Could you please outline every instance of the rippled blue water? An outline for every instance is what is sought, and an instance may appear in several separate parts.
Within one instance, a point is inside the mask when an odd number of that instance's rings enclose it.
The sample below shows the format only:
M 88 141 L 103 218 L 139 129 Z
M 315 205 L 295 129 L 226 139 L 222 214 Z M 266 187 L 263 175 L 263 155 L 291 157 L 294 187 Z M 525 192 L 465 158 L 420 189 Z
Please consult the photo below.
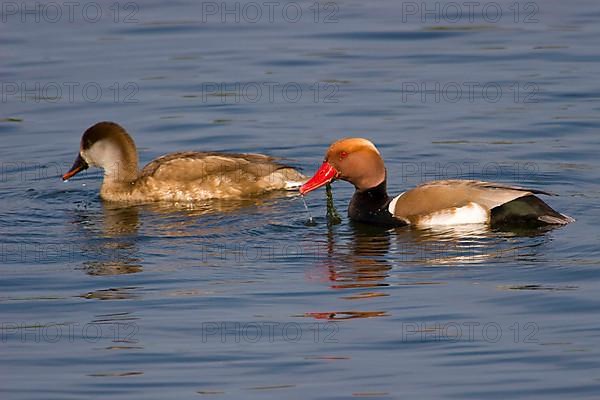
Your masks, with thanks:
M 3 399 L 328 398 L 598 398 L 600 391 L 598 288 L 600 284 L 598 150 L 600 4 L 594 1 L 483 2 L 472 11 L 461 2 L 334 1 L 330 2 L 233 3 L 153 0 L 142 2 L 103 2 L 47 6 L 34 2 L 3 2 L 0 17 L 1 144 L 0 389 Z M 425 180 L 456 177 L 495 180 L 560 193 L 547 202 L 578 221 L 564 228 L 543 232 L 497 232 L 473 228 L 449 231 L 381 230 L 354 226 L 345 218 L 341 225 L 327 226 L 323 190 L 310 195 L 307 202 L 318 224 L 306 226 L 307 215 L 298 196 L 277 196 L 245 202 L 212 202 L 185 207 L 151 205 L 125 208 L 103 204 L 98 197 L 101 174 L 91 170 L 65 184 L 58 179 L 74 159 L 82 131 L 99 120 L 115 120 L 127 128 L 138 143 L 142 164 L 165 152 L 189 149 L 261 152 L 284 157 L 310 174 L 318 165 L 329 142 L 344 136 L 364 136 L 377 143 L 387 163 L 390 193 L 398 193 Z M 347 183 L 334 184 L 335 203 L 343 210 L 353 190 Z

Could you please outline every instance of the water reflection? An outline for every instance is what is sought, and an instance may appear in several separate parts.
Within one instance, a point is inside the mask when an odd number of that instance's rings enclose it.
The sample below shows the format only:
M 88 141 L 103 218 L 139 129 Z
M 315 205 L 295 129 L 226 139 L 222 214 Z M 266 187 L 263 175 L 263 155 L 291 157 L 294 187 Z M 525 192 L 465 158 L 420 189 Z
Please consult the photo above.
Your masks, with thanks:
M 371 318 L 389 316 L 385 311 L 333 311 L 331 312 L 310 312 L 303 315 L 305 317 L 310 317 L 315 319 L 338 320 L 345 320 L 361 318 Z
M 83 259 L 82 268 L 88 275 L 116 275 L 143 272 L 143 257 L 140 250 L 140 244 L 148 240 L 167 237 L 172 238 L 181 238 L 187 243 L 177 242 L 178 246 L 183 246 L 192 250 L 199 250 L 202 259 L 207 258 L 206 249 L 219 251 L 218 240 L 229 242 L 242 231 L 246 234 L 258 234 L 256 221 L 249 219 L 248 215 L 257 210 L 266 215 L 276 215 L 277 200 L 285 201 L 288 196 L 273 195 L 262 198 L 243 200 L 218 200 L 186 204 L 156 203 L 126 206 L 108 202 L 99 202 L 99 209 L 89 205 L 79 205 L 72 218 L 79 239 L 78 244 Z M 172 250 L 167 246 L 155 251 L 155 255 L 162 251 L 168 256 Z
M 456 226 L 416 229 L 402 228 L 396 229 L 394 253 L 398 255 L 397 259 L 401 260 L 406 263 L 413 263 L 431 266 L 456 266 L 486 263 L 493 261 L 515 260 L 524 257 L 536 257 L 537 253 L 536 248 L 550 240 L 547 234 L 548 229 L 531 229 L 527 230 L 516 228 L 493 229 L 484 224 L 466 224 Z
M 127 300 L 139 297 L 136 293 L 137 287 L 119 287 L 117 288 L 102 289 L 93 291 L 78 296 L 85 299 L 106 300 Z
M 103 211 L 102 228 L 105 237 L 109 237 L 114 238 L 137 234 L 140 224 L 139 215 L 139 211 L 137 207 L 119 207 L 103 202 L 102 207 Z
M 387 286 L 383 281 L 387 278 L 392 267 L 387 256 L 390 246 L 390 231 L 374 226 L 351 224 L 351 232 L 348 253 L 335 256 L 335 233 L 331 226 L 328 230 L 328 257 L 331 261 L 328 266 L 329 278 L 332 283 L 331 287 L 335 289 L 362 288 L 369 288 Z
M 547 230 L 509 230 L 492 229 L 488 226 L 474 224 L 433 229 L 393 228 L 388 229 L 349 221 L 347 225 L 327 226 L 326 254 L 318 264 L 321 276 L 325 273 L 331 289 L 346 291 L 340 298 L 349 301 L 352 307 L 334 310 L 329 309 L 306 312 L 302 316 L 316 319 L 337 320 L 386 317 L 390 315 L 388 310 L 374 306 L 373 299 L 390 296 L 389 286 L 444 285 L 442 280 L 432 278 L 431 273 L 425 270 L 416 272 L 410 265 L 422 265 L 428 267 L 452 267 L 470 265 L 489 265 L 491 261 L 503 263 L 508 260 L 539 259 L 541 248 L 551 240 Z M 360 304 L 360 308 L 354 306 Z
M 355 225 L 351 223 L 347 225 L 337 225 L 327 224 L 325 250 L 318 259 L 315 276 L 327 281 L 331 289 L 342 290 L 346 293 L 340 298 L 347 300 L 364 300 L 369 298 L 384 297 L 390 295 L 381 290 L 390 284 L 385 281 L 389 278 L 392 267 L 389 261 L 388 252 L 390 248 L 390 238 L 392 231 L 374 226 L 364 225 Z M 310 311 L 297 316 L 317 319 L 336 320 L 342 320 L 383 317 L 388 315 L 385 310 L 371 309 L 357 309 L 353 308 L 342 310 L 334 310 Z
M 402 228 L 396 230 L 396 245 L 395 252 L 404 263 L 415 263 L 433 266 L 440 265 L 448 265 L 482 263 L 492 257 L 495 239 L 486 225 L 480 224 L 469 224 L 456 226 L 425 229 L 410 229 Z
M 116 275 L 136 273 L 142 271 L 142 258 L 140 257 L 136 237 L 140 225 L 139 216 L 139 211 L 137 207 L 118 207 L 109 203 L 101 203 L 101 213 L 94 212 L 87 209 L 78 210 L 75 217 L 76 221 L 82 232 L 83 238 L 81 248 L 84 258 L 82 268 L 88 275 Z
M 290 197 L 298 197 L 283 193 L 273 193 L 257 198 L 238 200 L 221 200 L 217 199 L 191 203 L 151 203 L 139 206 L 141 210 L 151 215 L 153 222 L 152 226 L 145 226 L 145 233 L 151 235 L 175 237 L 219 236 L 226 237 L 235 234 L 244 227 L 251 228 L 256 226 L 256 221 L 251 221 L 248 217 L 255 209 L 266 215 L 275 214 L 278 200 L 284 201 Z
M 414 264 L 428 266 L 460 266 L 512 260 L 534 260 L 541 257 L 539 248 L 551 240 L 547 229 L 524 230 L 492 229 L 487 225 L 475 224 L 427 229 L 415 229 L 408 227 L 389 229 L 350 221 L 340 232 L 329 225 L 327 233 L 327 253 L 324 264 L 327 270 L 327 276 L 333 289 L 379 288 L 393 285 L 440 284 L 424 280 L 415 281 L 413 276 L 403 276 L 411 282 L 390 282 L 392 268 L 400 269 L 407 265 Z M 353 293 L 343 298 L 352 300 L 383 296 L 387 294 L 372 290 L 364 293 Z

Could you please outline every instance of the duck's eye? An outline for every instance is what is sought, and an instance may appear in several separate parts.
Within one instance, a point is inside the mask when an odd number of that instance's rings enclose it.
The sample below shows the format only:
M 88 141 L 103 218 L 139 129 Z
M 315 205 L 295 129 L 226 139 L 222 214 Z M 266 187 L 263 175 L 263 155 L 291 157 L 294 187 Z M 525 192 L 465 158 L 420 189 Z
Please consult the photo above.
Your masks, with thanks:
M 341 160 L 345 159 L 348 155 L 349 154 L 345 151 L 341 151 L 343 152 L 340 152 L 340 160 Z

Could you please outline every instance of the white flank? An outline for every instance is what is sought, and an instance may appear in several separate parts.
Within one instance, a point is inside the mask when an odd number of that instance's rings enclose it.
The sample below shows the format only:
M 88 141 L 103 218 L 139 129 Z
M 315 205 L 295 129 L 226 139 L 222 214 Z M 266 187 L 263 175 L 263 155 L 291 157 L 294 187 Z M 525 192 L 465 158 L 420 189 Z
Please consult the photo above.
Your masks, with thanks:
M 390 214 L 394 215 L 395 211 L 395 207 L 397 202 L 399 199 L 405 192 L 403 192 L 397 196 L 390 202 L 388 206 L 388 210 L 390 213 Z
M 458 208 L 444 210 L 430 214 L 420 219 L 418 223 L 419 226 L 430 226 L 449 225 L 470 224 L 487 223 L 489 219 L 487 210 L 476 203 L 470 202 L 465 206 Z
M 305 183 L 301 181 L 285 181 L 285 185 L 284 189 L 287 190 L 293 190 L 298 189 Z

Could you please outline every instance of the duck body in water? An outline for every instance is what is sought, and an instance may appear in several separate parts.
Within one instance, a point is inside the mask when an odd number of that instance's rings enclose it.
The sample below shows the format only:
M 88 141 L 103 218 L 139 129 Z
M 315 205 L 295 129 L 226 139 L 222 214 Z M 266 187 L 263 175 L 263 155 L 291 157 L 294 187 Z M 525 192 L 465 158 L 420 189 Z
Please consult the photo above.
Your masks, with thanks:
M 203 152 L 180 152 L 167 154 L 152 161 L 141 170 L 138 170 L 138 155 L 134 141 L 124 128 L 113 122 L 100 122 L 87 129 L 82 136 L 79 153 L 71 169 L 61 178 L 65 181 L 91 166 L 104 169 L 104 177 L 99 196 L 104 200 L 120 202 L 152 202 L 157 201 L 190 202 L 212 199 L 239 199 L 255 197 L 277 190 L 294 190 L 307 180 L 305 176 L 292 167 L 279 162 L 276 158 L 260 154 Z
M 362 138 L 348 138 L 337 141 L 329 147 L 323 163 L 314 176 L 301 186 L 300 191 L 303 195 L 337 179 L 345 180 L 353 184 L 356 190 L 349 205 L 348 214 L 352 220 L 366 223 L 397 226 L 409 225 L 421 228 L 465 224 L 517 225 L 524 226 L 565 225 L 575 220 L 556 211 L 535 195 L 539 194 L 552 195 L 547 192 L 490 182 L 467 180 L 444 180 L 428 182 L 395 197 L 388 196 L 386 186 L 386 169 L 381 155 L 372 142 Z

